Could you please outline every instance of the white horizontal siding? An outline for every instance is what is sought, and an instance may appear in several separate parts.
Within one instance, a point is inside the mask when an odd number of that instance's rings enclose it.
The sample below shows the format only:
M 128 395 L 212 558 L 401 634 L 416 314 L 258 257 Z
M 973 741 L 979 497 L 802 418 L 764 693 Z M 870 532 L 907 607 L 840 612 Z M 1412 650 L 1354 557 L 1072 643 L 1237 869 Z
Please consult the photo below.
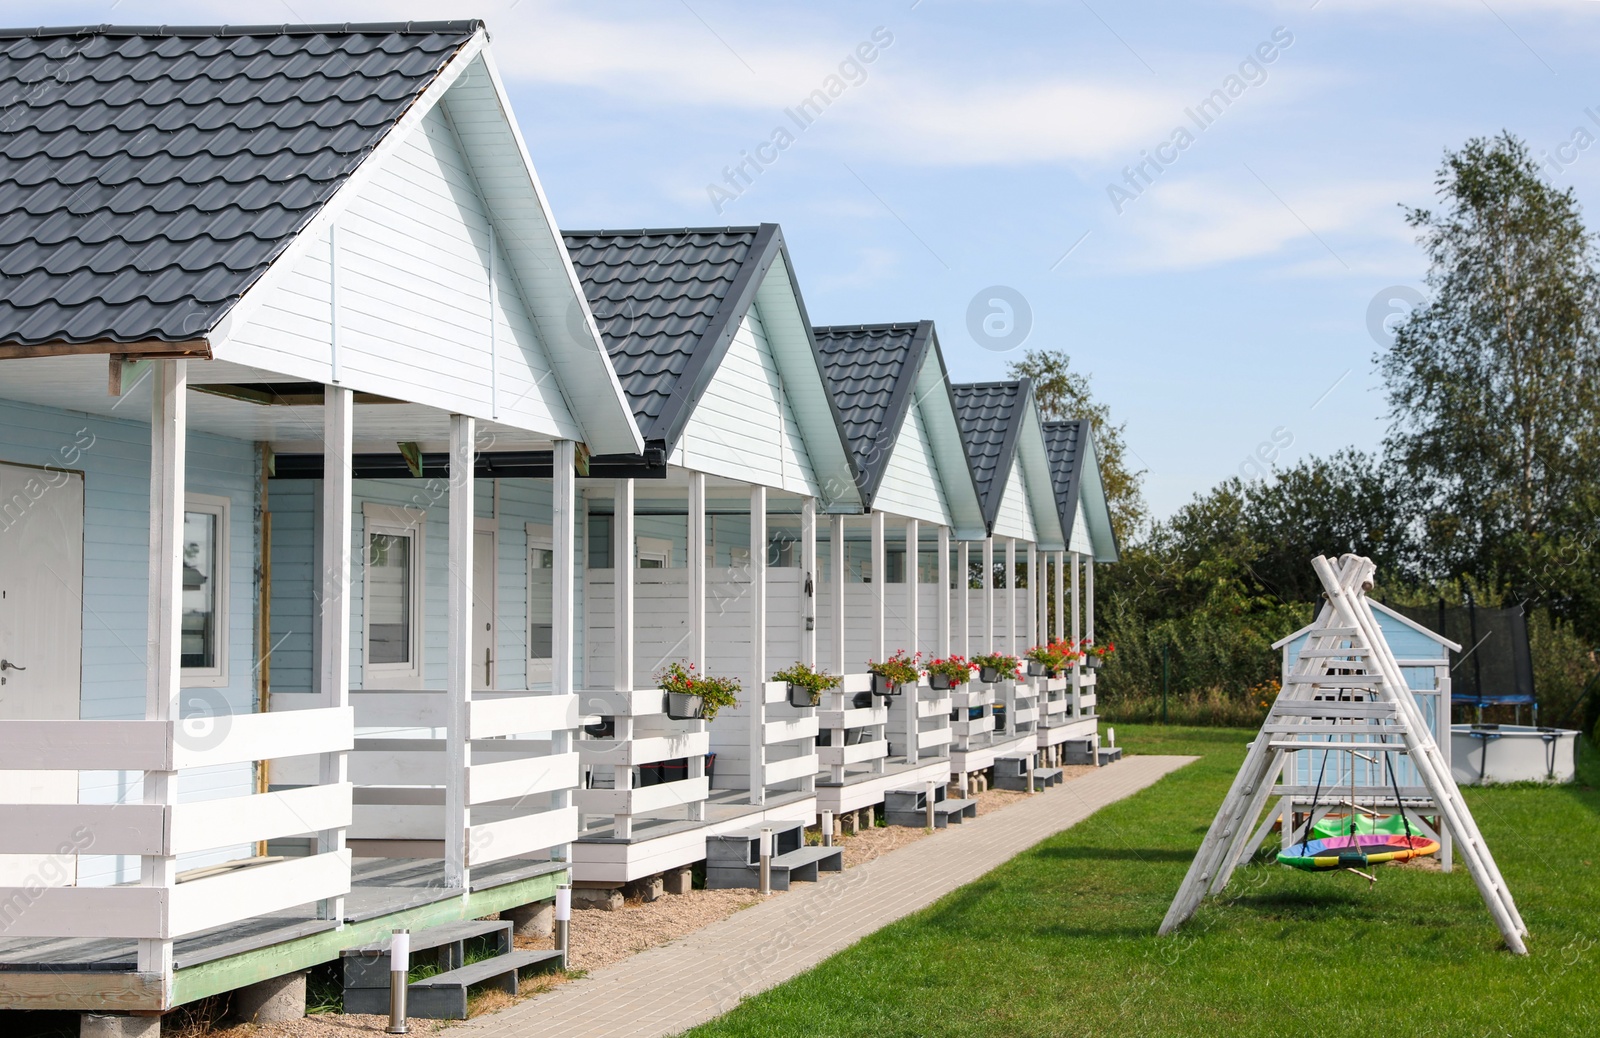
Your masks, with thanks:
M 910 408 L 888 460 L 881 486 L 873 504 L 874 509 L 901 516 L 947 526 L 952 524 L 942 480 L 931 450 L 920 403 Z
M 146 655 L 148 625 L 149 425 L 0 400 L 0 461 L 36 465 L 49 464 L 82 470 L 84 477 L 84 543 L 82 669 L 79 713 L 85 719 L 136 719 L 145 717 Z M 186 487 L 191 493 L 225 497 L 230 501 L 227 639 L 228 675 L 225 687 L 184 690 L 183 713 L 248 712 L 255 710 L 256 504 L 259 465 L 251 442 L 193 433 L 187 439 Z M 179 776 L 178 794 L 184 802 L 253 792 L 253 766 L 245 764 L 188 771 Z M 79 797 L 83 803 L 117 803 L 140 798 L 140 783 L 136 774 L 117 772 L 81 772 Z M 125 856 L 85 856 L 80 860 L 79 883 L 101 885 L 137 878 L 138 859 Z M 180 868 L 195 867 L 248 854 L 245 848 L 223 848 L 180 858 Z M 82 454 L 69 464 L 60 452 L 77 445 Z
M 469 162 L 462 153 L 444 110 L 436 107 L 360 189 L 336 222 L 338 277 L 338 361 L 341 382 L 354 388 L 505 423 L 553 436 L 577 432 L 535 325 L 501 243 L 496 240 L 494 265 L 499 299 L 493 314 L 494 369 L 491 374 L 490 229 L 488 214 Z M 300 377 L 326 382 L 332 375 L 332 298 L 329 236 L 305 242 L 290 272 L 230 338 L 220 356 Z
M 758 309 L 753 305 L 740 325 L 719 368 L 698 403 L 674 454 L 673 462 L 687 468 L 784 491 L 812 495 L 817 493 L 812 465 L 790 405 Z
M 1092 557 L 1094 552 L 1092 541 L 1090 535 L 1088 520 L 1080 500 L 1074 503 L 1075 515 L 1072 536 L 1068 549 Z
M 1029 497 L 1026 473 L 1023 465 L 1018 461 L 1013 464 L 997 514 L 993 533 L 995 537 L 1010 537 L 1029 542 L 1037 542 L 1037 533 Z M 997 544 L 997 557 L 1003 554 Z

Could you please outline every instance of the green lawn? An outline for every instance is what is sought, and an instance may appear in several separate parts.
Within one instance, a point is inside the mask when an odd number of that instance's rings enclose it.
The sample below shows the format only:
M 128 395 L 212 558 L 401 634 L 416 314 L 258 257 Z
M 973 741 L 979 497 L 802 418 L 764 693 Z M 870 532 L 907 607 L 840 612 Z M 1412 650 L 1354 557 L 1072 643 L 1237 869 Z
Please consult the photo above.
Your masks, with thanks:
M 1600 791 L 1600 768 L 1588 760 L 1578 787 L 1469 789 L 1468 800 L 1532 931 L 1528 958 L 1502 951 L 1498 933 L 1463 867 L 1449 875 L 1391 866 L 1379 868 L 1376 889 L 1348 874 L 1306 874 L 1268 863 L 1240 869 L 1224 901 L 1210 900 L 1178 935 L 1158 939 L 1154 933 L 1240 761 L 1249 732 L 1118 725 L 1118 740 L 1132 752 L 1200 754 L 1203 759 L 1018 857 L 994 872 L 690 1034 L 694 1036 L 898 1036 L 1235 1035 L 1364 1034 L 1380 1028 L 1421 1035 L 1600 1035 Z

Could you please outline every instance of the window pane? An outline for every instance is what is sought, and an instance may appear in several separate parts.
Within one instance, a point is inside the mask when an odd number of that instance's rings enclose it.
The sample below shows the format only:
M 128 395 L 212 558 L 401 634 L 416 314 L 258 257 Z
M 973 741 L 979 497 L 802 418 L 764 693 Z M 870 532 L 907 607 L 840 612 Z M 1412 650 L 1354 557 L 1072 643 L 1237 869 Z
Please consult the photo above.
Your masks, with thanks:
M 405 664 L 411 661 L 411 592 L 410 535 L 374 534 L 369 536 L 368 569 L 368 662 L 375 664 Z
M 186 512 L 184 524 L 184 549 L 181 640 L 181 666 L 187 668 L 213 668 L 217 666 L 216 575 L 219 571 L 217 556 L 217 515 L 207 512 Z
M 530 596 L 530 627 L 528 655 L 530 659 L 541 660 L 552 658 L 553 632 L 553 551 L 536 547 L 531 549 Z

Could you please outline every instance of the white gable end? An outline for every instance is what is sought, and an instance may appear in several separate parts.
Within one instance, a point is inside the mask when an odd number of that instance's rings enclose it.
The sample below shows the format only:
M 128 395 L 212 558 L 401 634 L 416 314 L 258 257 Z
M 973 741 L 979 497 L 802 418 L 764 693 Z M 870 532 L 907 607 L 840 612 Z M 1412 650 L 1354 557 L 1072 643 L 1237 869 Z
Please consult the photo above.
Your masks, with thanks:
M 498 240 L 491 261 L 489 214 L 444 107 L 437 105 L 365 181 L 354 186 L 357 193 L 318 238 L 298 243 L 292 269 L 230 337 L 226 358 L 314 381 L 334 381 L 336 310 L 338 382 L 351 388 L 502 422 L 545 436 L 581 436 L 563 397 L 529 311 Z M 496 272 L 492 326 L 490 268 Z
M 1014 464 L 1003 495 L 994 526 L 994 536 L 1012 537 L 1031 542 L 1037 542 L 1036 528 L 1029 502 L 1025 470 L 1021 464 Z
M 817 495 L 813 468 L 789 402 L 757 305 L 745 315 L 719 368 L 695 408 L 671 460 L 673 465 L 783 491 Z
M 899 516 L 949 526 L 951 522 L 948 504 L 940 476 L 934 460 L 921 410 L 918 403 L 909 410 L 889 459 L 880 487 L 873 504 L 874 509 Z
M 1081 501 L 1074 503 L 1075 515 L 1071 540 L 1068 546 L 1071 551 L 1087 555 L 1094 555 L 1094 549 L 1089 530 L 1089 522 Z

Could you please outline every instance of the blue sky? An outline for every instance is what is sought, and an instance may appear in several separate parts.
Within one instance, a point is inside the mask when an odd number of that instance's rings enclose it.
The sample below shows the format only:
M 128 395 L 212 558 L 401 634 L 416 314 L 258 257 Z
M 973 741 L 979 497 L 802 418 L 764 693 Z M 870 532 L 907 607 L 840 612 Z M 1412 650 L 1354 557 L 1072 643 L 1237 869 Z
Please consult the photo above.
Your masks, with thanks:
M 1421 290 L 1424 265 L 1398 204 L 1427 204 L 1443 149 L 1509 128 L 1551 159 L 1548 176 L 1587 203 L 1600 195 L 1600 144 L 1572 145 L 1580 127 L 1600 138 L 1600 3 L 1571 0 L 1322 0 L 1291 3 L 1043 2 L 740 3 L 705 0 L 604 3 L 253 0 L 175 3 L 4 3 L 7 24 L 339 21 L 483 17 L 525 136 L 559 221 L 572 228 L 782 223 L 812 319 L 821 324 L 933 318 L 957 380 L 996 379 L 1025 348 L 1065 348 L 1126 428 L 1155 515 L 1164 515 L 1225 476 L 1351 445 L 1377 446 L 1386 410 L 1374 368 L 1373 311 L 1397 310 Z M 1023 299 L 1032 316 L 1025 340 L 1006 351 L 1011 340 L 997 296 Z M 838 96 L 802 128 L 784 112 L 830 85 Z M 759 173 L 749 164 L 729 189 L 725 169 L 760 154 Z M 990 331 L 969 331 L 969 313 L 994 312 Z M 1236 95 L 1203 111 L 1197 106 L 1217 89 Z M 794 140 L 769 145 L 782 126 Z

